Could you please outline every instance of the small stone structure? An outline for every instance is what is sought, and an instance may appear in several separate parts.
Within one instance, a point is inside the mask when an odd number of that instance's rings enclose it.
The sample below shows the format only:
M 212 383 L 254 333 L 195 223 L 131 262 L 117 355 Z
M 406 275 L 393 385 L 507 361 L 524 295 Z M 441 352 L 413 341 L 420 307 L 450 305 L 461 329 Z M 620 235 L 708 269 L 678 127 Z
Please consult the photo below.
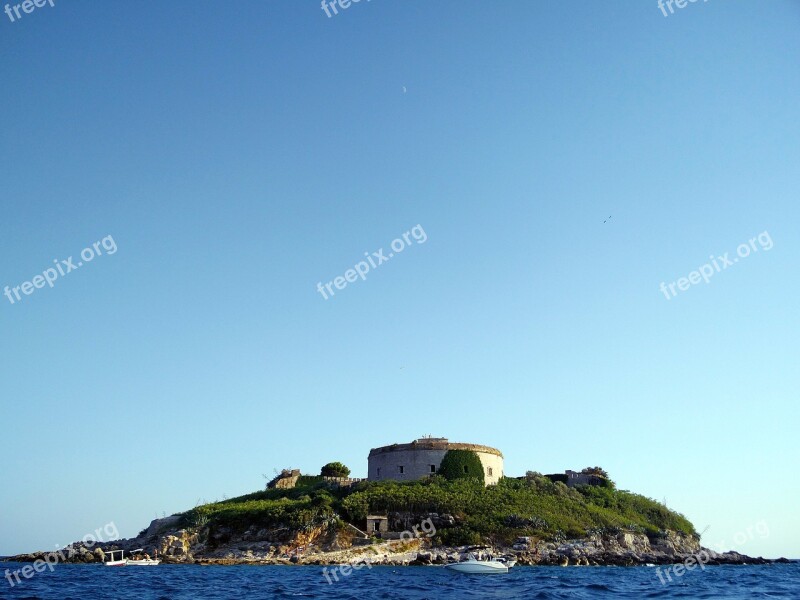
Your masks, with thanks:
M 375 535 L 379 537 L 383 534 L 385 534 L 389 531 L 388 516 L 368 515 L 366 519 L 367 526 L 367 530 L 370 535 Z
M 590 485 L 597 486 L 605 484 L 605 478 L 595 473 L 582 472 L 578 472 L 570 470 L 565 470 L 566 480 L 566 486 L 573 487 L 580 485 Z
M 291 469 L 293 470 L 284 469 L 281 473 L 271 480 L 267 485 L 267 489 L 289 489 L 294 488 L 300 476 L 300 469 Z

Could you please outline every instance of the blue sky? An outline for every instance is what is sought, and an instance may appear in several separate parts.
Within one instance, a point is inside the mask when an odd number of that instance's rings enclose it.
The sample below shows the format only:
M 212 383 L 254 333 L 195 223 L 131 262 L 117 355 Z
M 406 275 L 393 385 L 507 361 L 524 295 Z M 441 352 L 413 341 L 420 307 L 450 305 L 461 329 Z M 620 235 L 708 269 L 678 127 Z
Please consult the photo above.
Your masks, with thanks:
M 661 500 L 689 517 L 712 545 L 766 521 L 770 533 L 734 547 L 747 554 L 798 557 L 797 478 L 798 298 L 800 137 L 800 2 L 695 2 L 665 18 L 654 0 L 586 3 L 363 1 L 328 19 L 317 1 L 56 3 L 12 22 L 0 12 L 0 150 L 3 160 L 0 286 L 15 287 L 109 235 L 118 247 L 13 303 L 0 295 L 3 483 L 0 487 L 0 555 L 61 546 L 113 521 L 125 537 L 134 535 L 154 517 L 259 489 L 277 467 L 316 472 L 326 461 L 341 460 L 364 477 L 369 448 L 430 434 L 500 447 L 510 476 L 602 465 L 622 487 Z M 417 225 L 428 235 L 327 300 L 315 290 Z M 659 289 L 764 232 L 774 243 L 668 300 Z

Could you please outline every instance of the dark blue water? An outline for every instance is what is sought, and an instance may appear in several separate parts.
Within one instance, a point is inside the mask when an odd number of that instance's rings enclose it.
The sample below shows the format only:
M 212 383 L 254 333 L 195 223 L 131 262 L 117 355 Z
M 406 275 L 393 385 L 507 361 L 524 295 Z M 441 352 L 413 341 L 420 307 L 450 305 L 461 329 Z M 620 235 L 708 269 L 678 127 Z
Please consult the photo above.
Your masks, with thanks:
M 562 599 L 630 598 L 643 599 L 693 598 L 722 599 L 785 598 L 800 599 L 800 563 L 786 565 L 709 567 L 689 572 L 665 585 L 658 580 L 655 568 L 585 567 L 519 567 L 503 575 L 467 575 L 451 572 L 440 567 L 381 567 L 363 568 L 329 585 L 319 567 L 246 566 L 178 566 L 108 568 L 101 565 L 57 565 L 53 572 L 39 573 L 12 588 L 6 579 L 0 580 L 0 598 L 29 599 L 124 599 L 171 600 L 175 599 L 310 598 L 370 600 L 377 599 L 461 599 L 465 598 L 498 599 Z M 22 568 L 16 563 L 0 563 L 0 570 Z

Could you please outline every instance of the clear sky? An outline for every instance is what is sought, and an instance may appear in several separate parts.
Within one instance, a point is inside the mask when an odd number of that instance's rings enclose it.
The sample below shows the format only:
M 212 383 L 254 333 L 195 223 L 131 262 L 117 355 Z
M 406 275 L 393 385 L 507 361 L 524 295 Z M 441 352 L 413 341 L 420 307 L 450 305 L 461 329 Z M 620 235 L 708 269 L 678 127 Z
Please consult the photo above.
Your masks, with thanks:
M 277 467 L 313 472 L 335 459 L 365 477 L 368 449 L 429 434 L 499 447 L 510 476 L 602 465 L 621 487 L 664 501 L 706 531 L 702 541 L 757 555 L 800 557 L 798 455 L 800 188 L 800 2 L 725 0 L 692 3 L 665 18 L 655 0 L 583 2 L 364 0 L 328 18 L 317 0 L 81 2 L 57 0 L 13 21 L 0 12 L 1 285 L 15 302 L 2 295 L 0 555 L 61 546 L 113 521 L 123 536 L 133 536 L 155 517 L 262 488 Z M 418 225 L 428 239 L 410 246 L 326 299 L 317 289 Z M 755 238 L 749 255 L 696 284 L 677 281 Z M 101 254 L 70 273 L 62 263 L 98 241 Z M 735 546 L 733 537 L 763 522 L 770 530 Z M 65 272 L 50 286 L 39 278 L 56 260 Z

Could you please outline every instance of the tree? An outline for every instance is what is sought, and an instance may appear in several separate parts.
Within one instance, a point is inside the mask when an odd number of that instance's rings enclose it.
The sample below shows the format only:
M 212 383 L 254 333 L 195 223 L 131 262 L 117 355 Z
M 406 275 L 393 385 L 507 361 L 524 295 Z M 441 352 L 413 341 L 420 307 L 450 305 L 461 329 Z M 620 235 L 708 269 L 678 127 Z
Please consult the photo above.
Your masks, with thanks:
M 471 450 L 448 450 L 443 459 L 439 468 L 438 473 L 449 480 L 464 479 L 478 479 L 481 483 L 485 482 L 483 466 L 477 454 Z
M 615 490 L 616 486 L 615 483 L 610 479 L 607 472 L 602 468 L 598 466 L 593 467 L 589 467 L 582 469 L 581 473 L 593 476 L 595 479 L 592 484 L 610 488 Z
M 582 469 L 581 473 L 584 474 L 594 475 L 600 477 L 608 479 L 608 474 L 605 470 L 598 466 L 593 467 L 589 467 Z
M 332 462 L 323 466 L 321 470 L 321 476 L 338 477 L 348 477 L 350 473 L 350 469 L 341 462 Z

